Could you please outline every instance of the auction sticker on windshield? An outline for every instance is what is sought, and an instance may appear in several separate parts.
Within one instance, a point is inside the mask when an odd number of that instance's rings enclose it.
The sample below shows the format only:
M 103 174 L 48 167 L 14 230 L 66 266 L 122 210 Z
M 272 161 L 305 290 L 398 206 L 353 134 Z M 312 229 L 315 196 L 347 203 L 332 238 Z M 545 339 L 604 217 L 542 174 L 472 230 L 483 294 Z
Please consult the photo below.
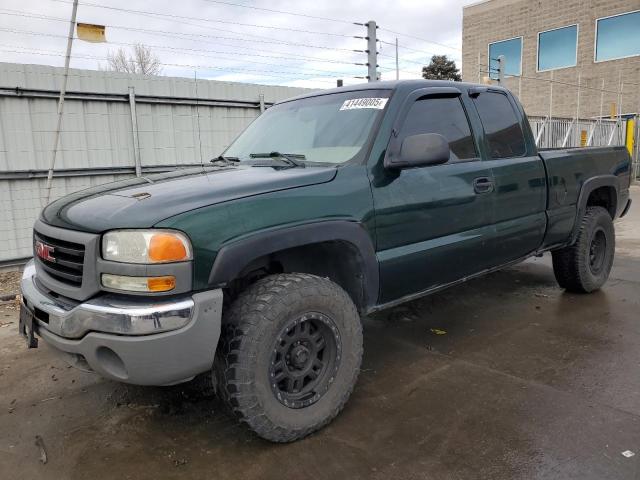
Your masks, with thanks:
M 339 110 L 365 109 L 383 109 L 388 101 L 388 98 L 357 98 L 353 99 L 345 100 Z

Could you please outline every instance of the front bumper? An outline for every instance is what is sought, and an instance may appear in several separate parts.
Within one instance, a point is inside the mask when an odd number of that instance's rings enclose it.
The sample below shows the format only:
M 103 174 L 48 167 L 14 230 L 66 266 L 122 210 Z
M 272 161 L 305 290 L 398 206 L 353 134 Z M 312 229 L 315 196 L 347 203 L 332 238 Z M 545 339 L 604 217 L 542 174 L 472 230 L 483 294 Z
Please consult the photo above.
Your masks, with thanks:
M 82 303 L 73 303 L 58 298 L 38 286 L 32 261 L 25 268 L 21 284 L 24 305 L 34 317 L 33 323 L 35 331 L 46 343 L 67 355 L 71 361 L 79 366 L 85 366 L 105 377 L 123 382 L 141 385 L 167 385 L 185 381 L 211 368 L 220 333 L 223 295 L 220 289 L 183 296 L 167 301 L 149 298 L 129 300 L 113 295 L 107 295 Z

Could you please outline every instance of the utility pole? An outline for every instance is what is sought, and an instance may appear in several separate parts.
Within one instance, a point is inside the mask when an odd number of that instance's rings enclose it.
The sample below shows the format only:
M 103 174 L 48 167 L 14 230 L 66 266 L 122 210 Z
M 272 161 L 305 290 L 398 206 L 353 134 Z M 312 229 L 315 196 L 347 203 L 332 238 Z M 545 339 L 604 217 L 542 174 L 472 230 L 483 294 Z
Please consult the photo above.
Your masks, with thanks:
M 54 136 L 54 140 L 53 151 L 48 171 L 46 187 L 46 194 L 44 206 L 49 203 L 52 183 L 53 171 L 55 166 L 63 114 L 64 100 L 66 91 L 71 53 L 73 39 L 78 5 L 78 0 L 74 0 L 72 8 L 67 45 L 63 78 L 58 105 L 57 118 L 57 125 Z
M 396 76 L 396 80 L 399 80 L 399 66 L 398 47 L 398 39 L 396 36 L 395 41 L 395 56 Z
M 377 80 L 377 26 L 375 21 L 371 20 L 365 24 L 367 27 L 367 47 L 368 59 L 367 63 L 368 69 L 368 73 L 367 78 L 368 82 L 373 82 Z

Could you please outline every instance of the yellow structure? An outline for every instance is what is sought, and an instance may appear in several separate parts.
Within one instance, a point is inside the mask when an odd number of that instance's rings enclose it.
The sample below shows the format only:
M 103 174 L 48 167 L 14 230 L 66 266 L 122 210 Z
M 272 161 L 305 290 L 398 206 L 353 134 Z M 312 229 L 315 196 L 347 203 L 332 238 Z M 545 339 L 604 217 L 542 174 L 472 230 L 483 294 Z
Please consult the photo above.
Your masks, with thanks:
M 632 118 L 626 121 L 626 141 L 625 143 L 630 155 L 633 156 L 634 150 L 634 143 L 635 137 L 634 139 L 635 129 L 635 122 Z

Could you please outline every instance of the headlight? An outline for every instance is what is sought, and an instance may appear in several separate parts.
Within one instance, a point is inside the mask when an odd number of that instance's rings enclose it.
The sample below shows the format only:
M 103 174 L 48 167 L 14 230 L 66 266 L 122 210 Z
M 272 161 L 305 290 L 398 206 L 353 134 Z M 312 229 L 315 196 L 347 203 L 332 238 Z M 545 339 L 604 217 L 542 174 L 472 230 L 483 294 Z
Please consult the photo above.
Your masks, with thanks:
M 104 234 L 102 241 L 102 255 L 104 259 L 124 263 L 151 264 L 187 261 L 192 259 L 192 252 L 189 240 L 183 233 L 165 230 L 115 230 Z

